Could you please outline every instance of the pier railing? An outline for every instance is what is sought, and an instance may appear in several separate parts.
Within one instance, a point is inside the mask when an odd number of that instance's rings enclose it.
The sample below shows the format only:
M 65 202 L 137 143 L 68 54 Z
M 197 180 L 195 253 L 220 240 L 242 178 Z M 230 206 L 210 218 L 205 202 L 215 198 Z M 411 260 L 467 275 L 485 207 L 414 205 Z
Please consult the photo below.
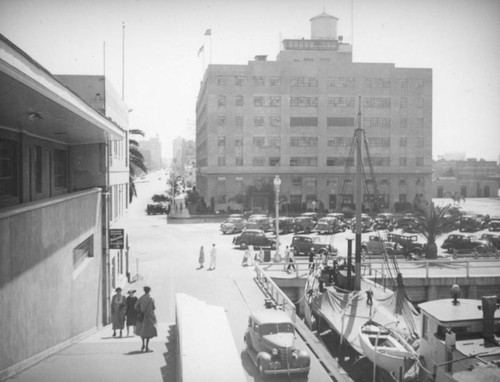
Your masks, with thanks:
M 287 296 L 277 285 L 266 272 L 261 264 L 255 263 L 256 278 L 257 280 L 273 300 L 276 304 L 277 308 L 289 314 L 293 322 L 295 322 L 296 316 L 296 309 L 294 304 Z M 298 266 L 297 269 L 298 272 Z

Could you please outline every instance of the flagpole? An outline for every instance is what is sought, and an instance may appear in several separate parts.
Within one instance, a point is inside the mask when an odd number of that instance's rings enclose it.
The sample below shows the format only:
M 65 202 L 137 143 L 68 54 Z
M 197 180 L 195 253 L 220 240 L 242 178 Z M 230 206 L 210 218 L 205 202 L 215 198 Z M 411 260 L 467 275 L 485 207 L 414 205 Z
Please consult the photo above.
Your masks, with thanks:
M 211 29 L 210 31 L 209 39 L 210 45 L 210 51 L 209 64 L 212 64 L 212 40 L 211 35 L 212 37 Z
M 125 79 L 125 74 L 124 76 L 125 70 L 125 24 L 126 23 L 122 22 L 122 100 L 124 100 Z

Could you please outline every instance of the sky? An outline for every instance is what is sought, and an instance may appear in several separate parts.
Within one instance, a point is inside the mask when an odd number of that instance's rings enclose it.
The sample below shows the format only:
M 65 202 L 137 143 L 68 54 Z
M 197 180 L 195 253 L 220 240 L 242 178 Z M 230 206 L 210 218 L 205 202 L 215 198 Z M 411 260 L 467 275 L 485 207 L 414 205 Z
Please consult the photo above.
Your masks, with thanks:
M 256 55 L 268 55 L 268 60 L 275 60 L 280 48 L 280 38 L 310 38 L 310 19 L 324 11 L 339 18 L 338 34 L 344 36 L 344 42 L 353 43 L 353 62 L 393 62 L 397 67 L 428 68 L 433 69 L 433 158 L 449 152 L 464 152 L 469 157 L 499 161 L 500 146 L 500 0 L 182 0 L 0 0 L 0 32 L 53 74 L 106 74 L 117 91 L 122 93 L 122 72 L 124 68 L 124 98 L 130 109 L 130 128 L 145 130 L 147 139 L 159 134 L 165 156 L 171 156 L 173 139 L 178 136 L 194 140 L 195 103 L 206 64 L 245 64 Z M 211 38 L 204 35 L 206 29 L 212 29 Z M 205 48 L 203 54 L 197 55 L 202 44 Z

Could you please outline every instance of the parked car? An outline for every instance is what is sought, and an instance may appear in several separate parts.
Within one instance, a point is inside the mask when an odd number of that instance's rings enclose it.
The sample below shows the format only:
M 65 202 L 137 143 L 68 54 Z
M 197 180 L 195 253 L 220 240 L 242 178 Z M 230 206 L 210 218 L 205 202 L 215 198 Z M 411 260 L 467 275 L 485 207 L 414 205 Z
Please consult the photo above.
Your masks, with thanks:
M 325 216 L 328 217 L 333 217 L 338 219 L 343 222 L 345 222 L 346 219 L 344 213 L 336 212 L 334 213 L 329 213 Z
M 369 215 L 365 214 L 361 214 L 361 226 L 362 232 L 366 232 L 371 230 L 373 227 L 373 220 Z M 356 220 L 357 219 L 353 218 L 350 223 L 350 227 L 353 232 L 355 232 L 356 228 Z
M 416 227 L 418 224 L 418 220 L 413 216 L 405 216 L 401 218 L 396 220 L 394 224 L 394 228 L 396 229 L 400 229 L 404 232 L 411 233 L 415 233 L 416 231 Z
M 153 204 L 148 204 L 146 210 L 147 215 L 167 214 L 170 212 L 170 206 L 167 204 L 159 203 L 155 203 Z
M 498 250 L 500 250 L 500 235 L 494 234 L 486 233 L 481 235 L 480 240 L 484 240 L 488 241 Z
M 377 214 L 376 218 L 383 219 L 392 223 L 394 222 L 394 215 L 393 213 L 389 213 L 385 212 L 387 213 L 381 213 Z
M 376 217 L 374 222 L 373 229 L 376 230 L 385 230 L 392 231 L 394 228 L 392 221 L 383 217 Z
M 472 235 L 455 234 L 451 234 L 446 238 L 441 246 L 442 249 L 446 249 L 451 254 L 454 250 L 461 251 L 471 251 L 471 252 L 475 250 L 481 253 L 483 253 L 493 249 L 492 245 L 489 241 L 485 240 L 479 240 L 476 236 Z
M 304 235 L 294 235 L 291 243 L 290 247 L 294 252 L 295 255 L 305 255 L 313 248 L 315 254 L 321 254 L 325 253 L 334 254 L 337 252 L 336 251 L 331 244 L 322 243 L 319 237 L 312 237 Z
M 318 213 L 314 212 L 306 212 L 301 214 L 301 216 L 305 217 L 309 217 L 315 222 L 319 221 L 318 220 Z
M 279 233 L 281 234 L 285 234 L 289 233 L 294 232 L 294 228 L 295 222 L 294 218 L 288 217 L 280 217 L 279 220 Z M 276 230 L 276 219 L 272 219 L 272 231 L 275 232 Z
M 295 330 L 294 323 L 286 313 L 280 310 L 272 309 L 254 311 L 250 316 L 248 322 L 248 326 L 244 336 L 244 340 L 246 344 L 246 350 L 253 363 L 257 368 L 261 377 L 265 378 L 266 375 L 289 374 L 299 374 L 308 375 L 310 368 L 310 355 L 304 350 L 300 350 L 295 347 Z
M 470 214 L 460 217 L 459 228 L 460 232 L 474 232 L 485 228 L 488 223 L 486 217 L 483 215 L 475 215 Z
M 315 231 L 319 234 L 325 233 L 328 234 L 332 234 L 338 232 L 344 231 L 347 229 L 346 228 L 345 224 L 338 219 L 334 217 L 322 217 L 318 222 L 315 228 Z
M 269 230 L 272 228 L 271 223 L 271 219 L 265 215 L 252 215 L 248 218 L 247 223 L 247 229 L 259 229 L 265 231 Z
M 388 241 L 381 237 L 377 235 L 370 235 L 368 241 L 361 242 L 361 250 L 369 255 L 380 255 L 384 253 L 392 254 L 394 251 L 394 247 L 395 247 L 394 243 Z
M 247 222 L 245 219 L 241 218 L 228 218 L 221 224 L 220 229 L 223 234 L 230 234 L 240 232 L 244 230 L 246 228 Z
M 495 218 L 491 219 L 489 223 L 488 222 L 488 227 L 489 231 L 500 231 L 500 218 Z
M 315 221 L 309 216 L 300 216 L 295 218 L 294 231 L 296 233 L 302 232 L 307 233 L 309 233 L 313 231 L 316 225 Z
M 257 229 L 248 229 L 248 228 L 242 232 L 238 235 L 234 237 L 232 242 L 236 246 L 238 246 L 242 249 L 246 249 L 250 244 L 257 248 L 264 247 L 271 247 L 271 249 L 274 249 L 276 245 L 276 239 L 265 234 L 264 231 Z

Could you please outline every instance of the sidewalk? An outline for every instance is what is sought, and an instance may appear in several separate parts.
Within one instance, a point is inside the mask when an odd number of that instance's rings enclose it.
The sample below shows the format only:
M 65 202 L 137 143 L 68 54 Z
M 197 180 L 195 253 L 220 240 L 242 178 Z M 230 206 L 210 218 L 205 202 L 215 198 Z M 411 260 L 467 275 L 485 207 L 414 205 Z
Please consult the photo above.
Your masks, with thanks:
M 158 323 L 158 336 L 150 341 L 150 351 L 146 353 L 140 351 L 141 345 L 140 337 L 129 335 L 122 338 L 112 337 L 112 330 L 110 324 L 87 338 L 64 349 L 46 358 L 37 364 L 6 380 L 7 381 L 32 382 L 89 382 L 130 381 L 169 382 L 175 382 L 175 328 L 167 323 Z

